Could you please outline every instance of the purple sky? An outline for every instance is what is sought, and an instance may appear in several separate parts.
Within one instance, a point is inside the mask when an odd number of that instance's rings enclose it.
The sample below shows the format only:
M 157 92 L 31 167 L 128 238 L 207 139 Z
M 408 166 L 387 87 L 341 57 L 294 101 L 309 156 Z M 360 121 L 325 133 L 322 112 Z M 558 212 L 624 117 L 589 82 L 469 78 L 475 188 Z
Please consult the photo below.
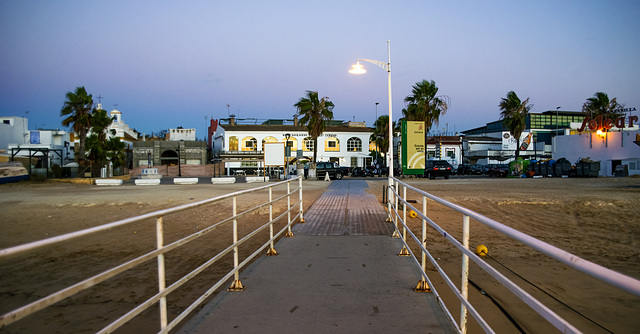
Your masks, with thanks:
M 240 118 L 291 118 L 296 111 L 293 106 L 307 90 L 318 90 L 321 96 L 328 96 L 335 104 L 335 119 L 363 121 L 372 126 L 376 113 L 375 102 L 379 102 L 378 115 L 388 114 L 386 71 L 364 62 L 368 74 L 358 76 L 347 73 L 357 57 L 387 61 L 386 41 L 391 40 L 392 79 L 394 120 L 398 119 L 412 85 L 421 80 L 435 80 L 441 94 L 451 97 L 451 107 L 437 128 L 460 132 L 499 119 L 498 103 L 511 89 L 534 104 L 533 113 L 548 110 L 579 110 L 586 99 L 602 90 L 628 107 L 640 107 L 640 1 L 460 1 L 450 2 L 414 1 L 156 1 L 0 1 L 0 116 L 24 116 L 28 110 L 29 128 L 63 128 L 59 114 L 67 92 L 83 85 L 94 97 L 103 96 L 103 106 L 109 111 L 117 104 L 125 122 L 142 133 L 178 127 L 196 128 L 199 139 L 205 134 L 205 117 L 227 118 L 227 107 Z

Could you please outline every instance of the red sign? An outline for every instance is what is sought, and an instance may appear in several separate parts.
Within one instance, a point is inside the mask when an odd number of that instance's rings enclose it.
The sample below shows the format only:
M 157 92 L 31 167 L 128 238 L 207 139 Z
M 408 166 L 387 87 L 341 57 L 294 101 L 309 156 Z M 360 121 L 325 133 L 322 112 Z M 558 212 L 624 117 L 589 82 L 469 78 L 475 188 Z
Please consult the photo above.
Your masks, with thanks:
M 593 131 L 598 130 L 609 130 L 614 126 L 620 129 L 625 128 L 625 116 L 619 117 L 614 120 L 610 118 L 606 118 L 602 115 L 600 115 L 593 119 L 588 116 L 584 118 L 582 125 L 576 130 L 579 132 L 583 132 L 587 125 L 589 129 Z M 628 127 L 634 127 L 634 122 L 638 122 L 638 116 L 629 116 L 629 120 Z

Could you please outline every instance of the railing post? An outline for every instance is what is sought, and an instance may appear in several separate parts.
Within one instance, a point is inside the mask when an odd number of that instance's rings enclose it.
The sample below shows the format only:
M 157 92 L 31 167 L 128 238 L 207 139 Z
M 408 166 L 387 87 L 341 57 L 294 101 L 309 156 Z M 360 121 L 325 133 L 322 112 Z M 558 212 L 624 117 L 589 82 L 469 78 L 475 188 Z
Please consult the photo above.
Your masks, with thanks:
M 432 292 L 427 282 L 426 276 L 423 274 L 421 279 L 418 284 L 414 289 L 414 291 L 419 292 Z M 422 245 L 426 250 L 427 232 L 427 221 L 424 219 L 422 219 Z M 426 203 L 427 198 L 423 194 L 422 199 L 422 214 L 427 218 L 427 201 Z M 422 250 L 421 265 L 423 273 L 426 273 L 426 252 Z
M 395 238 L 400 237 L 398 231 L 398 211 L 397 213 L 398 207 L 398 198 L 397 193 L 395 196 L 394 194 L 394 206 L 393 217 L 392 217 L 395 227 L 394 231 L 392 235 Z M 396 180 L 393 185 L 394 189 L 395 189 L 396 193 L 398 192 L 398 183 Z M 390 188 L 389 192 L 390 196 L 392 193 L 391 189 Z
M 403 207 L 403 233 L 402 237 L 403 241 L 403 247 L 398 255 L 401 256 L 410 256 L 410 254 L 407 248 L 406 247 L 406 229 L 407 219 L 406 221 L 407 213 L 407 203 L 406 205 L 407 197 L 407 188 L 405 184 L 403 187 L 403 198 L 404 202 Z
M 299 223 L 305 223 L 305 222 L 303 215 L 303 196 L 302 189 L 303 185 L 302 181 L 302 177 L 300 175 L 299 180 L 299 215 L 300 213 Z
M 386 192 L 386 202 L 388 210 L 388 216 L 386 221 L 392 223 L 393 221 L 391 206 L 390 197 L 391 199 L 391 192 L 392 182 L 393 182 L 391 177 L 388 177 L 387 187 Z
M 287 181 L 287 228 L 288 230 L 284 237 L 293 237 L 294 235 L 291 230 L 291 196 L 290 185 L 290 181 Z
M 272 204 L 273 196 L 273 187 L 269 187 L 269 193 L 268 191 L 269 199 L 269 206 L 270 236 L 270 248 L 267 253 L 266 255 L 269 256 L 277 256 L 278 254 L 274 247 L 274 243 L 273 239 L 274 235 L 273 216 L 273 202 Z
M 464 299 L 468 301 L 468 288 L 469 266 L 469 260 L 467 255 L 463 253 L 462 257 L 461 294 Z M 462 242 L 464 248 L 469 249 L 470 220 L 470 217 L 464 214 L 463 219 L 463 235 Z M 460 324 L 461 333 L 465 334 L 467 330 L 467 311 L 466 307 L 462 303 L 461 307 Z
M 164 254 L 160 254 L 157 256 L 158 270 L 158 280 L 159 292 L 163 292 L 165 290 L 166 286 L 165 269 Z M 160 320 L 162 329 L 166 327 L 168 322 L 167 311 L 167 307 L 166 296 L 160 298 L 159 304 L 160 310 Z M 163 217 L 159 215 L 156 219 L 156 229 L 157 249 L 163 248 Z
M 232 214 L 234 218 L 233 221 L 233 234 L 234 254 L 234 264 L 235 276 L 234 281 L 228 291 L 242 291 L 246 288 L 242 284 L 239 278 L 239 252 L 238 248 L 236 244 L 238 240 L 238 227 L 236 215 L 237 215 L 237 196 L 233 196 Z

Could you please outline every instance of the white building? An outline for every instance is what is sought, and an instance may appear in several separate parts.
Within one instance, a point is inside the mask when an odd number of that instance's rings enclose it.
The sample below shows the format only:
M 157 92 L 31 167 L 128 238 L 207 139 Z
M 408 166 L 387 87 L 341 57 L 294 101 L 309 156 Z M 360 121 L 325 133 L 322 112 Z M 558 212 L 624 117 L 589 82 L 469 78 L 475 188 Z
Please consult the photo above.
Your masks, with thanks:
M 196 139 L 196 129 L 184 129 L 180 127 L 176 129 L 169 129 L 169 136 L 168 140 L 171 141 L 195 141 Z
M 0 150 L 6 150 L 10 144 L 15 145 L 26 144 L 29 142 L 28 129 L 28 119 L 26 118 L 14 116 L 7 117 L 0 117 Z
M 213 137 L 217 136 L 223 136 L 222 147 L 213 147 L 212 141 L 212 152 L 226 163 L 227 175 L 236 170 L 243 170 L 250 174 L 256 173 L 261 164 L 263 157 L 263 143 L 285 143 L 287 134 L 289 135 L 288 144 L 291 151 L 290 161 L 293 163 L 298 160 L 312 160 L 314 152 L 314 143 L 305 127 L 297 124 L 297 119 L 293 120 L 293 124 L 286 124 L 290 120 L 268 120 L 260 124 L 237 124 L 235 118 L 218 120 L 215 132 L 210 128 Z M 324 132 L 318 139 L 317 161 L 333 161 L 344 167 L 364 166 L 371 163 L 369 140 L 373 130 L 365 126 L 364 122 L 353 122 L 331 121 Z M 228 122 L 227 124 L 223 124 L 219 121 Z
M 613 176 L 617 166 L 626 165 L 629 175 L 640 175 L 640 129 L 638 125 L 639 116 L 628 116 L 620 123 L 621 127 L 614 125 L 607 131 L 598 130 L 596 126 L 591 130 L 582 123 L 571 123 L 571 129 L 566 131 L 566 135 L 554 137 L 553 158 L 557 159 L 563 157 L 573 163 L 585 158 L 600 162 L 600 176 Z

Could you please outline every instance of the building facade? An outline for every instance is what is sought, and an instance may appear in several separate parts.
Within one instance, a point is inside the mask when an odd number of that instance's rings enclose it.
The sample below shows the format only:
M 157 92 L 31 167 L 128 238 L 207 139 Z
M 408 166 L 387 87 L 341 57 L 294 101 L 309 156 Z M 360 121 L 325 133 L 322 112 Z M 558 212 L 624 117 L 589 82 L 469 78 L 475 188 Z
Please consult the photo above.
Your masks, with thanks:
M 238 124 L 240 120 L 232 118 L 218 120 L 215 124 L 215 131 L 210 127 L 211 138 L 220 138 L 221 142 L 212 141 L 211 147 L 215 159 L 219 159 L 225 163 L 228 175 L 238 170 L 251 174 L 257 174 L 262 165 L 265 143 L 285 143 L 291 153 L 288 159 L 292 165 L 299 161 L 313 161 L 314 149 L 314 142 L 305 127 L 298 124 L 296 119 L 292 120 L 267 120 L 259 124 Z M 365 126 L 364 122 L 354 122 L 332 121 L 327 125 L 323 134 L 317 138 L 317 161 L 333 161 L 344 167 L 367 166 L 373 159 L 370 155 L 370 136 L 373 130 Z

